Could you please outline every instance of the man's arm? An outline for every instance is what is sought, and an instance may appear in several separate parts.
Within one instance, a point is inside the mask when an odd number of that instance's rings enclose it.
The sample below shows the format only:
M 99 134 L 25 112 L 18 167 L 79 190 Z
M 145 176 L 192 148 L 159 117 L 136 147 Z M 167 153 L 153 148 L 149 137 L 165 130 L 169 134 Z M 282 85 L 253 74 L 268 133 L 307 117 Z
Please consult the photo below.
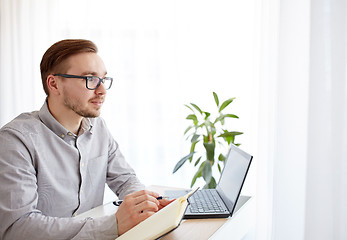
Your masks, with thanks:
M 107 182 L 110 188 L 118 195 L 120 199 L 124 199 L 123 203 L 120 206 L 116 214 L 118 225 L 118 233 L 120 235 L 127 231 L 159 210 L 171 202 L 170 200 L 164 199 L 158 201 L 156 198 L 160 195 L 159 194 L 151 191 L 145 190 L 145 186 L 141 184 L 134 171 L 125 160 L 116 141 L 112 137 L 109 132 L 109 156 L 107 178 Z
M 114 215 L 95 219 L 89 218 L 82 220 L 72 218 L 68 216 L 65 218 L 45 216 L 37 207 L 38 201 L 38 184 L 36 174 L 36 168 L 33 163 L 33 158 L 34 152 L 28 150 L 33 148 L 28 140 L 29 135 L 24 135 L 12 129 L 9 129 L 0 131 L 0 224 L 0 239 L 114 239 L 117 235 L 117 221 Z M 54 203 L 55 199 L 46 199 Z M 51 198 L 48 196 L 41 196 L 43 197 Z
M 50 217 L 37 213 L 32 213 L 22 217 L 18 220 L 4 232 L 2 234 L 1 239 L 38 239 L 46 240 L 53 239 L 51 240 L 62 239 L 111 239 L 113 240 L 118 236 L 117 223 L 114 215 L 107 216 L 94 219 L 92 218 L 88 218 L 81 220 L 73 218 L 62 218 Z
M 109 151 L 108 155 L 107 178 L 107 183 L 111 190 L 121 199 L 122 199 L 127 195 L 131 193 L 145 189 L 145 187 L 140 181 L 137 177 L 134 170 L 126 161 L 123 155 L 120 150 L 117 142 L 113 139 L 112 135 L 108 132 L 108 141 Z

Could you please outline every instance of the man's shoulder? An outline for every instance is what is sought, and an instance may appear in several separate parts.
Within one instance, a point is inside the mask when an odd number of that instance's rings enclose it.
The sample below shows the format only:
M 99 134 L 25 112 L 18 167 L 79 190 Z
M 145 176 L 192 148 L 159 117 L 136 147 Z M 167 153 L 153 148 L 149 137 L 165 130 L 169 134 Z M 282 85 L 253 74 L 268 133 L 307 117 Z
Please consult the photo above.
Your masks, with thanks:
M 40 120 L 38 116 L 38 111 L 32 111 L 34 112 L 29 112 L 23 113 L 19 115 L 0 129 L 0 133 L 6 131 L 13 131 L 18 132 L 24 134 L 37 132 L 38 128 L 42 127 L 42 123 Z

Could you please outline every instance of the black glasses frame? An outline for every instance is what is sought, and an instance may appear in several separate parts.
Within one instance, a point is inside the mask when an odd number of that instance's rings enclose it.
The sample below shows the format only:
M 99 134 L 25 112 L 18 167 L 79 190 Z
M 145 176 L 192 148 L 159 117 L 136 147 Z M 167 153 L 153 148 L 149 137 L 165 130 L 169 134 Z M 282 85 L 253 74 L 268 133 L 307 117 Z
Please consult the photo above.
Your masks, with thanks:
M 113 78 L 111 77 L 100 78 L 96 76 L 80 76 L 76 75 L 62 74 L 55 74 L 52 76 L 60 76 L 66 78 L 74 78 L 85 79 L 86 81 L 86 88 L 90 90 L 94 90 L 98 88 L 100 85 L 100 84 L 105 82 L 105 80 L 110 80 L 111 82 L 109 87 L 105 89 L 107 90 L 111 88 L 113 82 Z M 91 81 L 92 78 L 97 78 L 100 80 L 95 88 L 92 88 L 88 87 L 88 81 Z

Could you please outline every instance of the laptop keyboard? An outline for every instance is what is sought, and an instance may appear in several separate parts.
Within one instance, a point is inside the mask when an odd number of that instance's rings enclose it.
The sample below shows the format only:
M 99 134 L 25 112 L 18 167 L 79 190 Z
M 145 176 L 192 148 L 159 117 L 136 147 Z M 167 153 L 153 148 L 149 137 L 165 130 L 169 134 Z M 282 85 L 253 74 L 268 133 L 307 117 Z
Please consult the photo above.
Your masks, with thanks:
M 198 191 L 190 197 L 189 196 L 190 210 L 193 213 L 218 213 L 225 212 L 225 208 L 220 202 L 220 198 L 215 190 L 216 189 L 204 189 Z

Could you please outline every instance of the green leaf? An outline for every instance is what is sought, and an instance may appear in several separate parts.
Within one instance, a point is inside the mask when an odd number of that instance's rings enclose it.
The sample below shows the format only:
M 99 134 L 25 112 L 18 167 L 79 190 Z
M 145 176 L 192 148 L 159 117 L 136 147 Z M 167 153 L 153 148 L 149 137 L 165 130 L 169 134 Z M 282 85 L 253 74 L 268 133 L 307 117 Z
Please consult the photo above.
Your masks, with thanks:
M 201 174 L 207 184 L 208 183 L 211 181 L 212 175 L 212 166 L 210 161 L 206 160 L 202 170 Z
M 190 134 L 186 137 L 186 141 L 187 140 L 194 134 L 192 133 Z
M 225 114 L 224 117 L 236 118 L 240 118 L 239 117 L 233 114 Z
M 218 136 L 219 137 L 223 137 L 228 144 L 233 143 L 234 143 L 235 137 L 235 136 L 243 134 L 242 132 L 231 132 L 225 131 L 224 133 Z
M 219 163 L 218 164 L 218 169 L 221 174 L 222 169 L 221 171 L 221 167 Z
M 198 165 L 202 157 L 200 156 L 196 161 L 194 165 L 194 166 Z
M 186 119 L 191 120 L 193 120 L 195 126 L 196 125 L 198 124 L 198 120 L 196 115 L 195 114 L 191 114 L 187 116 Z
M 225 137 L 232 136 L 241 135 L 244 133 L 242 132 L 238 132 L 235 131 L 231 132 L 225 132 L 217 137 Z
M 184 135 L 185 135 L 195 126 L 190 126 L 185 130 Z
M 216 118 L 215 122 L 214 123 L 214 124 L 218 122 L 219 120 L 223 126 L 224 124 L 224 122 L 225 118 L 229 117 L 230 118 L 239 118 L 239 117 L 233 114 L 224 114 L 220 113 L 220 116 Z
M 229 137 L 225 137 L 226 142 L 227 140 L 228 145 L 230 145 L 230 143 L 234 143 L 235 139 L 235 136 L 231 136 Z
M 193 112 L 194 112 L 192 108 L 188 105 L 184 104 L 184 106 L 185 106 L 191 110 Z
M 211 114 L 209 112 L 204 112 L 205 116 L 205 121 Z
M 193 103 L 190 103 L 193 107 L 199 111 L 202 116 L 203 112 L 196 104 Z
M 210 182 L 206 184 L 203 188 L 206 189 L 212 189 L 216 188 L 216 181 L 214 177 L 212 177 Z
M 196 129 L 201 128 L 205 127 L 205 122 L 203 122 L 203 123 L 199 125 L 195 128 L 198 128 Z
M 214 91 L 213 93 L 214 97 L 217 107 L 219 107 L 219 101 L 218 96 Z
M 220 154 L 218 158 L 218 160 L 224 162 L 226 158 L 223 154 Z
M 208 127 L 211 126 L 212 128 L 213 125 L 211 121 L 207 120 L 204 122 L 204 125 Z
M 190 153 L 193 153 L 195 149 L 196 144 L 200 141 L 194 141 L 193 143 L 192 141 L 191 150 L 190 148 Z M 193 157 L 192 155 L 189 159 L 190 162 L 192 162 Z
M 219 121 L 220 121 L 224 118 L 224 114 L 221 113 L 220 116 L 219 116 L 215 119 L 214 124 L 218 122 Z
M 219 109 L 219 113 L 220 112 L 230 104 L 235 98 L 231 98 L 223 102 Z
M 194 134 L 191 140 L 192 144 L 194 142 L 199 142 L 197 141 L 200 136 L 201 135 L 195 134 Z
M 191 186 L 192 188 L 195 183 L 197 179 L 197 178 L 201 177 L 202 167 L 200 167 L 204 164 L 202 163 L 199 168 L 197 172 L 195 174 L 192 180 L 190 188 Z
M 175 166 L 173 172 L 174 173 L 190 158 L 194 155 L 195 152 L 192 152 L 190 153 L 186 156 L 181 159 Z

